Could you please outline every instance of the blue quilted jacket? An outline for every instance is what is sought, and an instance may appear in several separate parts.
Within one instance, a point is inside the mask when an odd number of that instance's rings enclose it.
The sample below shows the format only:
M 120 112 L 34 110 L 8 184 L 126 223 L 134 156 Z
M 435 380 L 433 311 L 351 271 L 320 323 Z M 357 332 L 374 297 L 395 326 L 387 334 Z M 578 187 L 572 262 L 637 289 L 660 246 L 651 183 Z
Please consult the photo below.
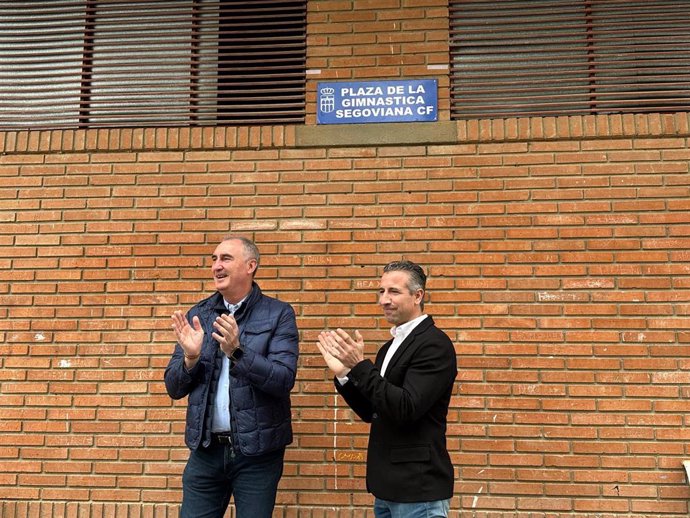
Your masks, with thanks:
M 234 448 L 246 456 L 259 455 L 282 448 L 292 442 L 290 392 L 295 382 L 298 353 L 298 334 L 294 310 L 290 305 L 262 294 L 258 285 L 254 283 L 250 294 L 234 316 L 238 324 L 243 355 L 240 360 L 231 364 L 230 375 L 230 392 L 231 420 Z M 191 324 L 193 316 L 198 315 L 205 334 L 200 359 L 189 372 L 184 367 L 183 349 L 177 343 L 164 375 L 166 389 L 171 398 L 178 399 L 188 396 L 185 435 L 186 445 L 193 450 L 210 444 L 212 408 L 223 355 L 216 340 L 211 336 L 214 331 L 213 324 L 217 316 L 228 311 L 219 292 L 196 304 L 186 315 Z

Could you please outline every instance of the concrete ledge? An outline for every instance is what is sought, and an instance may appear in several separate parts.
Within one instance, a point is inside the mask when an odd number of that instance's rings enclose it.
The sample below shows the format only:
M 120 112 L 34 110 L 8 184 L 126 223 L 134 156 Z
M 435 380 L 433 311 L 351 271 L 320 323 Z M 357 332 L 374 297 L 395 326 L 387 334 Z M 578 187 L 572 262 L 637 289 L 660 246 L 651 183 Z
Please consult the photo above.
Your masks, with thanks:
M 296 127 L 295 144 L 298 147 L 346 146 L 409 145 L 454 143 L 458 142 L 457 123 L 453 121 L 445 121 L 441 122 L 353 124 L 305 126 Z

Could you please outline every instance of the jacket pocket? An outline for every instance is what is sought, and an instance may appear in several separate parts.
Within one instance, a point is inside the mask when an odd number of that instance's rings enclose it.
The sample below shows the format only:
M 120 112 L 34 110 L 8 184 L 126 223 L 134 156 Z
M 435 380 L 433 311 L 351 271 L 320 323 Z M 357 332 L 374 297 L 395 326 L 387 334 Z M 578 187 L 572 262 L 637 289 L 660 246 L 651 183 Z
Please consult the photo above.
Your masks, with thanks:
M 391 463 L 420 462 L 425 462 L 431 460 L 431 454 L 428 446 L 413 446 L 415 447 L 393 448 L 390 452 L 390 457 Z
M 274 323 L 270 320 L 265 320 L 261 321 L 251 321 L 247 322 L 244 326 L 243 331 L 248 334 L 260 334 L 272 331 Z
M 273 332 L 273 323 L 269 320 L 262 321 L 249 322 L 241 328 L 240 336 L 240 344 L 244 347 L 251 349 L 260 354 L 265 355 L 267 347 Z

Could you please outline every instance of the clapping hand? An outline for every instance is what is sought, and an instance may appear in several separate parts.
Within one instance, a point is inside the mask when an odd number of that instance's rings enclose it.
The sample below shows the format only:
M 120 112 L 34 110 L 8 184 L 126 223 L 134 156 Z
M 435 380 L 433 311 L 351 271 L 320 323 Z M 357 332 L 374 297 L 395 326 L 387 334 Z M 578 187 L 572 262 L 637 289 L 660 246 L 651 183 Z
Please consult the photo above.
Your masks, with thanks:
M 319 334 L 317 345 L 328 367 L 338 377 L 345 377 L 353 367 L 364 359 L 364 343 L 363 338 L 359 331 L 355 331 L 355 337 L 353 338 L 346 332 L 340 328 L 334 331 L 330 330 L 323 331 Z
M 182 347 L 186 358 L 197 359 L 200 354 L 203 342 L 204 332 L 197 315 L 192 318 L 192 325 L 190 325 L 184 314 L 180 311 L 175 311 L 172 315 L 172 327 L 177 339 L 178 344 Z

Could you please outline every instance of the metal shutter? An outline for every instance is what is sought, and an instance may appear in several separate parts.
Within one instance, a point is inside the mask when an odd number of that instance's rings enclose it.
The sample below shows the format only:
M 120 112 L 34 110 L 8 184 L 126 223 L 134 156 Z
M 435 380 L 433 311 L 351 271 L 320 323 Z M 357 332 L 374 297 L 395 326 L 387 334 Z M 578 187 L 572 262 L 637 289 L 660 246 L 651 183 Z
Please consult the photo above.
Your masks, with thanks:
M 686 111 L 690 108 L 690 2 L 654 0 L 635 1 L 621 0 L 576 1 L 570 0 L 470 0 L 450 2 L 451 90 L 451 115 L 453 119 L 580 114 L 661 112 Z
M 224 0 L 74 1 L 0 1 L 0 127 L 68 127 L 219 125 L 303 123 L 305 110 L 306 36 L 306 1 L 252 1 Z

